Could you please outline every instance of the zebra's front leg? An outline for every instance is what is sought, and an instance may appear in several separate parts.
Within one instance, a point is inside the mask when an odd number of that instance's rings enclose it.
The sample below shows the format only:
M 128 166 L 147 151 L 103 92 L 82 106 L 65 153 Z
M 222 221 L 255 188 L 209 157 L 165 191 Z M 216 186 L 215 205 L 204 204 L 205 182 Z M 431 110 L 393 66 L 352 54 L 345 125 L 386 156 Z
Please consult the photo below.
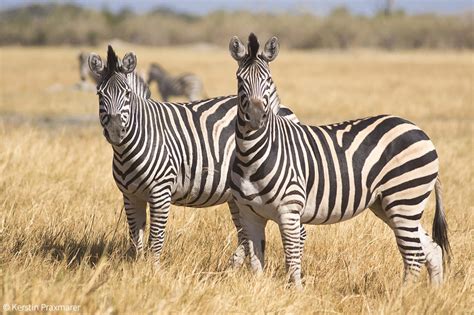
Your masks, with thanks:
M 289 281 L 294 284 L 297 289 L 302 289 L 301 272 L 301 235 L 300 212 L 296 209 L 288 209 L 287 206 L 280 210 L 279 225 L 285 256 L 286 267 L 289 277 Z
M 154 263 L 158 268 L 161 253 L 163 246 L 165 234 L 165 230 L 168 218 L 171 201 L 171 192 L 168 187 L 165 189 L 161 189 L 157 191 L 152 193 L 149 198 L 150 212 L 150 223 L 149 246 L 153 254 Z
M 304 248 L 305 241 L 307 237 L 307 233 L 305 229 L 303 224 L 301 224 L 300 227 L 300 259 L 302 259 Z
M 263 272 L 264 263 L 265 241 L 265 229 L 267 221 L 268 220 L 254 213 L 249 207 L 239 204 L 239 215 L 240 221 L 244 235 L 245 242 L 244 242 L 246 253 L 249 256 L 251 269 L 254 273 L 259 274 Z
M 145 201 L 133 196 L 129 196 L 124 194 L 123 196 L 124 200 L 124 206 L 126 214 L 129 227 L 129 231 L 131 246 L 137 256 L 143 256 L 143 250 L 144 234 L 146 223 L 146 201 Z
M 239 213 L 239 209 L 234 201 L 229 201 L 228 204 L 231 215 L 232 220 L 237 230 L 238 245 L 231 257 L 230 256 L 229 263 L 230 267 L 236 269 L 240 268 L 244 264 L 246 254 L 245 245 L 246 239 L 245 241 L 244 233 L 242 227 L 240 223 Z

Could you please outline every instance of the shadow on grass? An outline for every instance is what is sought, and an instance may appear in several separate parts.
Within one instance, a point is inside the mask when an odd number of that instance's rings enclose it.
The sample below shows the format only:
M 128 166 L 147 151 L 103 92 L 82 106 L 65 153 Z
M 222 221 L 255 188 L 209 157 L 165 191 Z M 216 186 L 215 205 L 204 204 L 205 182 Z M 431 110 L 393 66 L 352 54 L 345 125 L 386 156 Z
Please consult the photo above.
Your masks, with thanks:
M 57 242 L 53 239 L 45 238 L 39 250 L 42 256 L 48 256 L 53 260 L 58 261 L 62 261 L 66 260 L 68 268 L 74 268 L 84 263 L 95 267 L 102 257 L 124 259 L 133 258 L 132 253 L 128 253 L 123 241 L 115 240 L 108 241 L 104 238 L 91 240 L 77 240 L 68 238 L 63 242 Z M 127 252 L 127 255 L 120 254 Z
M 92 267 L 96 266 L 102 258 L 112 259 L 118 261 L 130 261 L 136 259 L 135 251 L 130 247 L 127 239 L 120 237 L 116 237 L 110 241 L 107 236 L 90 238 L 85 236 L 81 239 L 77 239 L 65 233 L 58 233 L 62 235 L 44 235 L 44 233 L 40 233 L 39 240 L 34 246 L 36 248 L 32 248 L 25 239 L 17 239 L 12 247 L 10 251 L 13 256 L 20 256 L 26 253 L 45 258 L 45 262 L 66 262 L 68 269 L 73 269 L 82 264 L 87 264 Z

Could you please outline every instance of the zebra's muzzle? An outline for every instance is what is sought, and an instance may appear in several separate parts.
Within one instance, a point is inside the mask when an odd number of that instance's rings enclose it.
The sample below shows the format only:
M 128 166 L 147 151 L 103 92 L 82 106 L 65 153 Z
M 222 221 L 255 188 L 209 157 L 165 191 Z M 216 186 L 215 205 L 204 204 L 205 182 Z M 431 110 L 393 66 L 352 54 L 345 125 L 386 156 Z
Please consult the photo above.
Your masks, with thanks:
M 266 108 L 263 100 L 255 98 L 251 98 L 250 101 L 250 105 L 249 105 L 245 114 L 245 119 L 249 124 L 252 129 L 258 129 L 262 127 L 264 125 L 266 117 L 267 117 L 265 109 Z
M 107 123 L 104 127 L 104 135 L 108 142 L 113 145 L 120 145 L 125 135 L 125 128 L 126 127 L 122 126 L 121 115 L 110 115 Z

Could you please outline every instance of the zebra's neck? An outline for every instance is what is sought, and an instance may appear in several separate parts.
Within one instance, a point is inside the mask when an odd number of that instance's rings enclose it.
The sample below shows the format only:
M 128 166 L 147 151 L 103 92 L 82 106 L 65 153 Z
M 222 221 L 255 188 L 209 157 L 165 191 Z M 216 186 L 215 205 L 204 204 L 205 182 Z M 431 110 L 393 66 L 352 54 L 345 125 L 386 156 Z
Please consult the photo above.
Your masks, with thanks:
M 277 115 L 281 105 L 280 100 L 277 91 L 275 83 L 272 81 L 270 86 L 270 90 L 269 105 L 272 110 L 272 112 Z
M 163 141 L 160 127 L 159 129 L 160 122 L 153 119 L 160 119 L 160 114 L 158 113 L 160 104 L 155 103 L 151 100 L 140 97 L 132 93 L 130 107 L 130 117 L 125 128 L 126 130 L 124 139 L 120 145 L 113 145 L 114 155 L 118 160 L 122 160 L 126 156 L 131 155 L 131 151 L 138 150 L 140 149 L 144 154 L 148 146 L 157 146 Z M 141 158 L 136 153 L 130 160 Z
M 254 157 L 260 152 L 265 151 L 269 151 L 270 149 L 272 137 L 271 137 L 273 128 L 275 123 L 276 114 L 271 111 L 269 111 L 266 123 L 260 128 L 255 130 L 251 130 L 243 119 L 243 115 L 238 115 L 236 134 L 237 157 L 239 161 L 246 163 L 254 160 Z
M 113 175 L 116 183 L 121 191 L 134 194 L 138 193 L 145 197 L 149 192 L 154 181 L 160 174 L 163 170 L 170 171 L 175 168 L 176 164 L 169 164 L 170 161 L 162 127 L 163 121 L 167 118 L 162 118 L 163 114 L 162 104 L 140 98 L 133 96 L 131 106 L 130 119 L 126 126 L 126 131 L 124 139 L 120 145 L 113 145 Z M 167 165 L 163 168 L 156 167 L 160 165 Z M 179 157 L 174 159 L 179 162 Z
M 132 91 L 132 93 L 135 93 L 137 97 L 147 99 L 149 99 L 151 95 L 151 92 L 148 86 L 143 78 L 135 72 L 130 72 L 132 73 L 127 74 L 127 80 L 130 87 Z

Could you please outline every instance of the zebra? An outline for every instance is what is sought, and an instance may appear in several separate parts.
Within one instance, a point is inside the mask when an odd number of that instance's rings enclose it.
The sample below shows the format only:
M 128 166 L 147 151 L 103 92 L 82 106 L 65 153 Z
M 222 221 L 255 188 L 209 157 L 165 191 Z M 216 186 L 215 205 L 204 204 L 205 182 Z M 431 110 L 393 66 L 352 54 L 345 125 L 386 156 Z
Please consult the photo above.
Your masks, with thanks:
M 203 88 L 202 82 L 196 74 L 187 73 L 181 74 L 175 77 L 169 74 L 163 67 L 156 63 L 150 64 L 148 75 L 148 79 L 147 83 L 150 85 L 153 81 L 157 82 L 159 91 L 164 102 L 168 102 L 170 96 L 185 96 L 191 101 L 195 101 L 205 94 Z
M 432 283 L 441 284 L 443 280 L 443 262 L 450 254 L 446 220 L 441 198 L 438 157 L 433 143 L 421 129 L 405 119 L 388 115 L 382 115 L 316 127 L 293 123 L 284 117 L 275 116 L 269 109 L 278 106 L 280 101 L 268 66 L 279 53 L 279 41 L 275 36 L 268 40 L 260 54 L 258 38 L 251 33 L 246 51 L 244 44 L 235 36 L 229 42 L 229 52 L 238 64 L 237 76 L 239 105 L 236 123 L 236 156 L 231 169 L 231 187 L 234 198 L 239 208 L 239 216 L 250 253 L 251 267 L 254 272 L 261 272 L 264 264 L 265 225 L 269 219 L 279 224 L 289 279 L 297 288 L 301 288 L 301 249 L 298 243 L 301 234 L 298 228 L 301 224 L 332 224 L 353 218 L 368 207 L 393 230 L 404 264 L 404 280 L 416 279 L 424 262 L 427 266 Z M 428 197 L 434 187 L 436 197 L 436 208 L 433 226 L 433 240 L 419 223 Z
M 80 52 L 78 56 L 79 66 L 79 70 L 80 78 L 82 83 L 85 83 L 88 77 L 96 84 L 98 84 L 100 79 L 100 78 L 89 69 L 88 60 L 90 53 L 82 52 Z
M 237 111 L 237 96 L 222 96 L 191 103 L 164 103 L 151 100 L 147 91 L 143 92 L 134 70 L 137 64 L 137 56 L 133 53 L 127 53 L 121 61 L 109 44 L 106 65 L 98 54 L 92 54 L 89 58 L 89 68 L 101 79 L 96 91 L 99 97 L 99 117 L 106 140 L 113 146 L 113 177 L 123 196 L 131 243 L 137 254 L 142 256 L 144 249 L 144 231 L 146 223 L 146 204 L 150 205 L 150 231 L 148 244 L 152 251 L 155 264 L 158 264 L 163 245 L 170 204 L 195 207 L 209 207 L 227 202 L 233 222 L 237 230 L 238 246 L 229 260 L 231 267 L 238 268 L 243 264 L 245 257 L 245 244 L 238 216 L 238 209 L 232 199 L 229 185 L 230 181 L 230 166 L 235 154 L 234 128 Z M 298 121 L 289 109 L 282 106 L 272 109 L 277 113 L 286 116 L 289 120 Z M 305 234 L 304 227 L 300 227 L 302 238 Z

